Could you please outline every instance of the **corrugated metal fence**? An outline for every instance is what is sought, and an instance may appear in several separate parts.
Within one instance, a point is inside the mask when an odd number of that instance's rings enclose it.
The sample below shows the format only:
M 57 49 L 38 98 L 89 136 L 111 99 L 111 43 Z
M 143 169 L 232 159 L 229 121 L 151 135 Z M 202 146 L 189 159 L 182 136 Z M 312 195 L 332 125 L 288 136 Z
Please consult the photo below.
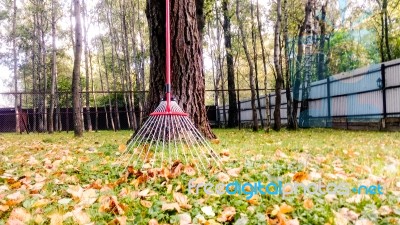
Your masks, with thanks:
M 362 68 L 348 72 L 332 76 L 326 79 L 314 82 L 310 84 L 309 105 L 309 109 L 308 113 L 310 120 L 310 126 L 317 127 L 347 126 L 348 129 L 349 123 L 363 123 L 364 129 L 367 123 L 375 122 L 376 128 L 381 129 L 382 124 L 377 122 L 382 122 L 383 118 L 392 123 L 400 123 L 395 118 L 400 117 L 400 59 L 395 60 Z M 248 99 L 239 102 L 240 114 L 239 118 L 241 123 L 248 123 L 252 121 L 251 106 L 251 101 Z M 281 109 L 282 123 L 287 123 L 287 103 L 285 91 L 282 91 L 282 102 Z M 272 115 L 275 107 L 275 94 L 271 94 L 267 96 L 270 100 L 269 115 Z M 265 120 L 266 117 L 266 100 L 264 95 L 261 98 L 262 115 Z M 219 119 L 223 122 L 223 113 L 221 110 Z M 273 123 L 273 116 L 271 116 L 271 122 Z

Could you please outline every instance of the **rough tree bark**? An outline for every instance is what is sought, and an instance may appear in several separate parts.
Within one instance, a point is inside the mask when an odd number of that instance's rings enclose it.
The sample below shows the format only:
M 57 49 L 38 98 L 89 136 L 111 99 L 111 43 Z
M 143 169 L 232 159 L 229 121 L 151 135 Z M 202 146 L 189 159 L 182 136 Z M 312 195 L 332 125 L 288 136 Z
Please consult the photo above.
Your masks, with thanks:
M 204 19 L 202 13 L 203 1 L 199 0 L 171 0 L 171 32 L 172 66 L 172 84 L 173 96 L 177 97 L 179 103 L 183 110 L 190 114 L 196 126 L 206 137 L 211 138 L 216 137 L 212 132 L 208 122 L 205 106 L 205 83 L 203 71 L 202 48 L 202 32 L 204 23 Z M 151 1 L 151 4 L 147 4 L 146 12 L 150 33 L 150 92 L 148 98 L 148 110 L 149 112 L 155 109 L 164 93 L 165 57 L 165 10 L 164 1 Z
M 245 34 L 242 20 L 240 19 L 239 10 L 239 0 L 237 0 L 236 3 L 236 15 L 239 22 L 239 26 L 240 36 L 242 42 L 242 46 L 246 56 L 247 61 L 249 65 L 249 75 L 250 81 L 251 97 L 252 117 L 253 123 L 252 127 L 253 131 L 257 131 L 258 129 L 257 109 L 255 104 L 256 98 L 255 82 L 254 69 L 254 65 L 252 60 L 251 59 L 249 51 L 247 46 Z
M 229 115 L 227 127 L 236 127 L 238 123 L 237 116 L 237 102 L 235 90 L 235 77 L 233 59 L 232 53 L 231 28 L 231 21 L 230 14 L 228 8 L 229 0 L 223 0 L 222 5 L 223 14 L 224 20 L 223 26 L 224 34 L 225 48 L 226 52 L 227 70 L 228 89 L 229 107 L 228 113 Z
M 280 41 L 281 19 L 281 0 L 277 0 L 277 17 L 274 29 L 274 63 L 276 74 L 275 92 L 276 94 L 275 100 L 274 119 L 274 130 L 279 131 L 281 128 L 281 116 L 280 112 L 281 106 L 281 91 L 283 83 L 282 69 L 280 59 Z
M 81 62 L 82 44 L 81 17 L 80 19 L 81 14 L 80 1 L 78 0 L 73 0 L 74 5 L 75 27 L 75 41 L 74 62 L 72 78 L 72 84 L 73 106 L 73 112 L 74 130 L 74 134 L 77 138 L 83 136 L 83 123 L 81 113 L 81 109 L 82 107 L 80 93 L 81 89 L 80 82 L 80 66 Z

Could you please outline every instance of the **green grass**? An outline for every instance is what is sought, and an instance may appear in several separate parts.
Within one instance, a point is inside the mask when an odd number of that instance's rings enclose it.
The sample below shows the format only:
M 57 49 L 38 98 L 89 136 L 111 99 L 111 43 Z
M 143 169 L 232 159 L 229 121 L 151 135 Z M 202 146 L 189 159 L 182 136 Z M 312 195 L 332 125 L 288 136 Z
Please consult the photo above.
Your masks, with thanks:
M 31 215 L 30 220 L 25 222 L 31 224 L 49 224 L 64 215 L 64 224 L 75 224 L 79 222 L 77 218 L 89 219 L 96 224 L 106 224 L 116 219 L 126 217 L 128 224 L 148 224 L 150 219 L 155 219 L 160 223 L 178 224 L 180 214 L 189 213 L 193 223 L 200 223 L 202 219 L 194 218 L 202 214 L 210 225 L 217 221 L 227 206 L 234 207 L 236 213 L 228 219 L 231 223 L 244 220 L 249 224 L 295 224 L 295 220 L 302 224 L 341 224 L 346 220 L 350 223 L 360 223 L 364 219 L 376 224 L 400 224 L 400 133 L 368 132 L 359 132 L 323 129 L 309 129 L 297 131 L 264 132 L 230 129 L 226 130 L 216 129 L 214 131 L 220 140 L 219 144 L 211 144 L 216 151 L 230 154 L 225 159 L 225 169 L 242 168 L 238 177 L 233 177 L 230 172 L 223 171 L 231 175 L 229 181 L 252 182 L 261 181 L 266 183 L 279 177 L 284 181 L 292 181 L 294 175 L 303 172 L 308 175 L 304 180 L 324 183 L 335 182 L 345 182 L 351 185 L 383 185 L 384 195 L 372 195 L 355 203 L 351 201 L 358 195 L 340 196 L 332 200 L 322 196 L 297 194 L 285 197 L 270 195 L 257 196 L 248 202 L 245 195 L 206 195 L 202 192 L 198 195 L 188 194 L 187 185 L 189 180 L 200 176 L 191 177 L 184 173 L 174 177 L 168 177 L 161 173 L 143 182 L 142 176 L 120 180 L 120 174 L 112 164 L 118 159 L 118 148 L 127 141 L 132 133 L 128 131 L 114 132 L 103 131 L 84 134 L 84 138 L 74 138 L 73 133 L 37 134 L 22 135 L 10 134 L 0 134 L 0 224 L 4 224 L 17 215 L 21 208 Z M 178 202 L 173 196 L 173 191 L 185 194 L 192 209 L 181 207 L 181 211 L 161 209 L 166 202 L 171 203 Z M 95 189 L 94 199 L 87 205 L 83 204 L 89 192 L 85 192 L 77 197 L 72 190 L 72 185 L 85 191 Z M 222 179 L 220 171 L 213 169 L 203 177 L 209 182 L 216 184 Z M 211 206 L 216 216 L 207 216 L 201 209 L 206 206 Z M 151 194 L 137 197 L 137 192 L 149 189 Z M 19 192 L 20 196 L 14 201 L 12 195 Z M 110 202 L 110 196 L 115 196 L 116 202 Z M 290 210 L 284 210 L 285 204 L 290 205 Z M 151 202 L 151 206 L 145 207 L 146 201 Z M 122 212 L 115 209 L 117 205 L 121 207 Z M 305 204 L 311 201 L 313 206 Z M 346 214 L 346 208 L 352 212 Z

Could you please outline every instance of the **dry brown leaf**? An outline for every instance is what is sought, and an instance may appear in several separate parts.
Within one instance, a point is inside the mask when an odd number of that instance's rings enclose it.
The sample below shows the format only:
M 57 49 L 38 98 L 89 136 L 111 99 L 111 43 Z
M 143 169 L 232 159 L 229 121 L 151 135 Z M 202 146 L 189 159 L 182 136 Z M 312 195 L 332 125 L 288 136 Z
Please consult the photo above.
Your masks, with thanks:
M 309 210 L 313 208 L 314 204 L 312 200 L 313 199 L 306 199 L 303 203 L 304 208 L 305 208 Z
M 72 211 L 73 218 L 76 223 L 80 225 L 86 225 L 90 223 L 91 223 L 90 217 L 89 217 L 87 213 L 82 210 L 82 208 L 76 208 L 76 209 Z
M 218 216 L 217 221 L 222 222 L 229 222 L 233 220 L 235 215 L 236 215 L 236 209 L 233 207 L 227 207 L 220 213 L 222 214 Z
M 150 208 L 152 206 L 152 202 L 150 201 L 144 200 L 140 200 L 140 204 L 145 207 L 148 208 Z
M 108 225 L 126 225 L 127 223 L 127 217 L 125 216 L 120 216 L 122 217 L 117 217 L 113 220 L 108 223 Z
M 11 206 L 17 205 L 18 204 L 25 200 L 25 196 L 19 191 L 16 192 L 12 194 L 7 195 L 6 197 L 7 201 L 6 200 L 6 205 Z
M 82 196 L 81 196 L 79 205 L 81 206 L 88 207 L 92 205 L 97 200 L 98 196 L 97 191 L 94 189 L 90 189 L 83 191 Z
M 223 149 L 221 153 L 219 154 L 222 156 L 227 156 L 227 158 L 230 154 L 230 151 L 227 149 Z
M 188 165 L 189 166 L 185 166 L 184 169 L 184 173 L 188 175 L 188 176 L 192 176 L 196 175 L 196 171 L 192 166 Z
M 285 203 L 283 203 L 279 208 L 279 213 L 284 214 L 286 214 L 292 212 L 294 210 L 292 206 L 288 205 Z
M 193 222 L 192 221 L 191 217 L 189 213 L 182 213 L 184 214 L 179 214 L 178 216 L 179 220 L 179 224 L 182 225 L 189 225 Z
M 211 143 L 216 144 L 220 144 L 220 140 L 218 139 L 211 139 Z
M 73 199 L 78 200 L 82 197 L 83 191 L 84 191 L 81 186 L 77 185 L 70 185 L 68 189 L 66 190 L 67 192 L 68 193 L 72 195 Z
M 228 182 L 230 179 L 229 175 L 225 174 L 227 173 L 220 172 L 219 174 L 218 172 L 217 179 L 221 182 Z
M 227 170 L 227 174 L 230 176 L 235 177 L 239 177 L 241 170 L 242 172 L 243 167 L 237 167 L 239 168 L 234 168 Z
M 175 211 L 180 212 L 180 205 L 179 207 L 178 203 L 163 203 L 162 206 L 162 211 L 177 210 Z
M 118 202 L 118 201 L 116 196 L 101 196 L 99 199 L 100 205 L 99 212 L 112 212 L 118 215 L 122 215 L 124 214 L 127 207 L 123 204 Z
M 301 182 L 305 180 L 308 180 L 309 178 L 308 174 L 306 172 L 302 171 L 299 171 L 301 172 L 296 172 L 298 173 L 294 174 L 293 178 L 293 181 L 301 183 L 299 182 Z
M 254 195 L 248 200 L 246 201 L 251 205 L 259 205 L 259 196 L 258 195 Z
M 7 205 L 0 205 L 0 211 L 4 212 L 8 210 L 9 208 L 9 206 Z
M 188 200 L 187 196 L 183 194 L 178 192 L 174 192 L 173 195 L 174 200 L 178 203 L 181 208 L 187 209 L 191 209 L 192 207 L 192 206 L 188 204 Z
M 28 222 L 31 218 L 31 216 L 27 211 L 27 210 L 21 207 L 13 209 L 8 219 L 7 223 L 8 225 L 15 224 L 24 224 Z

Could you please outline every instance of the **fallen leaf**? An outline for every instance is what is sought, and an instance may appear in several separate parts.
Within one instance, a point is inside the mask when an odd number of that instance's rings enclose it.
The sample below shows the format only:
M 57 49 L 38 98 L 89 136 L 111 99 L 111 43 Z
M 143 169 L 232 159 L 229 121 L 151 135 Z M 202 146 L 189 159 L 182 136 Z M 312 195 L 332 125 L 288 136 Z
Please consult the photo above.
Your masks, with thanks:
M 163 203 L 162 205 L 162 209 L 160 210 L 165 211 L 176 210 L 176 211 L 180 212 L 180 205 L 179 207 L 178 203 Z
M 219 172 L 217 176 L 217 179 L 221 182 L 228 182 L 230 179 L 229 175 L 225 174 L 227 173 Z
M 210 217 L 214 217 L 215 215 L 215 214 L 211 206 L 205 206 L 201 208 L 201 211 L 206 215 Z
M 300 223 L 298 219 L 296 218 L 294 219 L 287 220 L 287 221 L 286 225 L 300 225 Z
M 8 210 L 9 208 L 9 206 L 7 205 L 0 205 L 0 211 L 4 212 Z
M 385 205 L 383 206 L 381 206 L 378 211 L 380 215 L 385 216 L 390 215 L 393 211 L 389 206 Z
M 192 206 L 188 204 L 188 200 L 187 196 L 183 194 L 178 192 L 174 192 L 173 195 L 174 200 L 178 203 L 181 208 L 190 209 L 192 208 Z
M 67 193 L 71 194 L 74 200 L 79 200 L 82 196 L 84 190 L 83 190 L 81 186 L 77 185 L 74 186 L 72 185 L 71 184 L 67 190 L 66 189 Z
M 188 165 L 189 166 L 185 166 L 184 169 L 184 173 L 188 175 L 188 176 L 192 176 L 196 175 L 196 171 L 192 166 Z
M 121 154 L 122 153 L 126 150 L 126 145 L 125 144 L 121 144 L 120 146 L 119 144 L 118 150 Z
M 308 174 L 305 172 L 302 171 L 300 172 L 295 173 L 293 177 L 293 181 L 301 183 L 299 182 L 301 182 L 305 180 L 308 180 L 309 178 Z
M 117 197 L 115 196 L 101 196 L 98 201 L 100 202 L 100 205 L 99 212 L 112 212 L 117 214 L 118 215 L 122 215 L 124 214 L 127 207 L 123 204 L 118 202 Z
M 31 218 L 31 216 L 27 211 L 26 209 L 20 207 L 18 208 L 13 209 L 8 219 L 7 224 L 11 225 L 12 224 L 24 224 L 28 222 Z
M 42 208 L 44 206 L 48 205 L 51 201 L 47 199 L 40 199 L 36 201 L 32 206 L 32 207 L 36 208 L 34 207 Z
M 50 225 L 61 225 L 63 224 L 64 216 L 58 213 L 55 213 L 49 216 L 50 220 Z
M 159 225 L 158 221 L 155 219 L 151 219 L 148 224 L 149 225 Z
M 314 204 L 312 200 L 313 199 L 306 199 L 303 203 L 304 208 L 309 210 L 313 208 Z
M 6 205 L 11 206 L 13 206 L 18 204 L 25 200 L 25 198 L 23 194 L 22 195 L 20 191 L 18 191 L 12 194 L 7 195 L 6 197 L 8 200 L 6 201 Z
M 80 225 L 86 225 L 90 223 L 91 222 L 90 218 L 87 213 L 82 210 L 82 208 L 76 208 L 76 209 L 72 211 L 72 213 L 74 221 Z
M 227 170 L 227 174 L 230 176 L 235 177 L 239 177 L 240 173 L 243 168 L 244 167 L 237 167 L 239 168 L 234 168 Z
M 148 208 L 150 208 L 152 206 L 152 202 L 150 201 L 144 200 L 140 200 L 140 204 L 145 207 Z
M 373 222 L 369 220 L 364 218 L 364 219 L 357 220 L 355 223 L 355 225 L 373 225 L 374 223 Z
M 217 221 L 222 222 L 229 222 L 233 220 L 235 215 L 236 215 L 236 211 L 234 207 L 227 207 L 220 213 L 222 214 L 218 216 Z
M 294 210 L 292 206 L 288 205 L 285 203 L 283 203 L 279 208 L 279 213 L 286 214 L 292 212 Z
M 178 216 L 179 220 L 179 224 L 182 225 L 190 225 L 192 221 L 191 217 L 189 213 L 182 213 L 184 214 L 179 214 Z

